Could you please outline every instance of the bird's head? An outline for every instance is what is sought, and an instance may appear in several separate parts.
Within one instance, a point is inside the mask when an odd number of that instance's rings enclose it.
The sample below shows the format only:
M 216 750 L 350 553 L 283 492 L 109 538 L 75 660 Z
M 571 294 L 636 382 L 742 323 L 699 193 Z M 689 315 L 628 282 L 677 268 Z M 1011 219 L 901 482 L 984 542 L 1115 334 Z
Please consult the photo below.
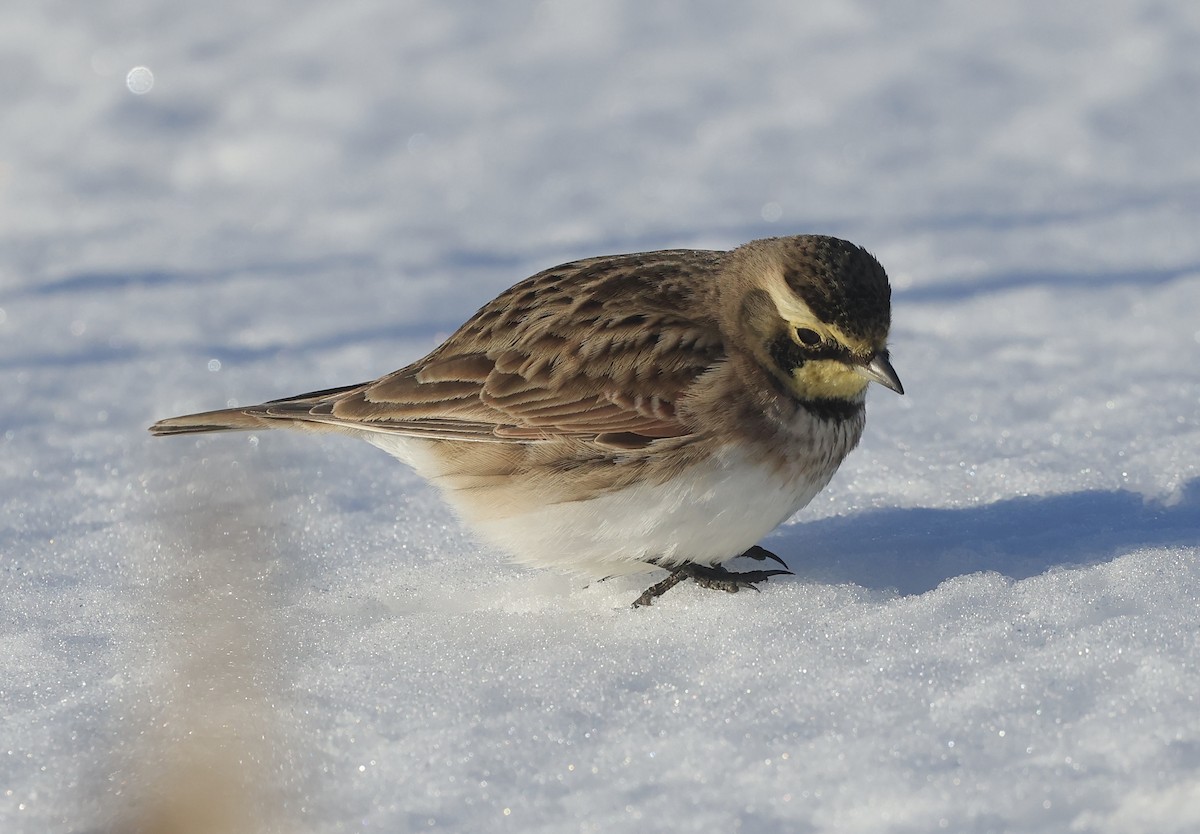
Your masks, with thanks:
M 793 396 L 802 400 L 857 400 L 872 380 L 902 395 L 904 389 L 888 358 L 887 339 L 890 326 L 890 288 L 885 270 L 874 257 L 858 246 L 830 236 L 806 235 L 754 241 L 730 253 L 732 272 L 741 279 L 721 291 L 738 293 L 739 302 L 723 305 L 727 315 L 735 310 L 737 321 L 724 323 L 742 336 L 754 358 Z

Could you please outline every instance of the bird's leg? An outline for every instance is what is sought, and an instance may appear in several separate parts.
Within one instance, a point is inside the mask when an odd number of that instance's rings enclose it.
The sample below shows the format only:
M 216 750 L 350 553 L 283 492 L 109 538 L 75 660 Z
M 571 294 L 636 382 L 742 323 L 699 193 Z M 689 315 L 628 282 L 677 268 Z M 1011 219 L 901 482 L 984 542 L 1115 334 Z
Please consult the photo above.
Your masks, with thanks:
M 756 584 L 777 575 L 791 574 L 791 570 L 764 570 L 740 572 L 731 572 L 720 566 L 704 566 L 693 563 L 687 563 L 671 570 L 667 578 L 650 587 L 633 603 L 633 607 L 648 606 L 657 598 L 686 578 L 690 578 L 701 587 L 734 593 L 744 586 L 757 590 Z M 765 555 L 744 554 L 756 559 L 779 558 L 758 547 Z
M 678 568 L 673 569 L 665 579 L 655 584 L 642 593 L 633 603 L 633 607 L 650 606 L 654 599 L 660 596 L 688 577 L 686 569 L 689 566 L 685 565 Z

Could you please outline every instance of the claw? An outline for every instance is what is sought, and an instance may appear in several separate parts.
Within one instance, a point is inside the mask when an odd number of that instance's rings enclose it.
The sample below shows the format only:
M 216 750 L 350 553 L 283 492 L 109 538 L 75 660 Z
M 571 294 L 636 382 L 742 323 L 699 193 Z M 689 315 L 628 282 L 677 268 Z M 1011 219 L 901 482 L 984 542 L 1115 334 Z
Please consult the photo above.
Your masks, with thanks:
M 761 561 L 769 559 L 779 564 L 787 569 L 788 565 L 778 556 L 772 552 L 758 545 L 754 545 L 739 556 Z M 792 573 L 788 569 L 786 573 Z

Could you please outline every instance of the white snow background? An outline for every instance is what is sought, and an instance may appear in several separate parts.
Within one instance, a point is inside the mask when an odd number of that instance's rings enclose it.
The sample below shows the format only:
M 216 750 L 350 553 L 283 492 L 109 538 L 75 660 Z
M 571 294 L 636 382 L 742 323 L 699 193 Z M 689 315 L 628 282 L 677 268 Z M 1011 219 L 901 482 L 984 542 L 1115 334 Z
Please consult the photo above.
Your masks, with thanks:
M 1200 830 L 1200 223 L 1200 5 L 1191 2 L 1001 3 L 782 2 L 196 2 L 7 0 L 0 32 L 0 832 L 204 831 L 1189 832 Z M 887 266 L 894 284 L 893 360 L 909 394 L 872 390 L 864 442 L 814 504 L 765 541 L 797 574 L 733 596 L 681 585 L 648 610 L 627 605 L 655 575 L 593 584 L 513 566 L 471 540 L 431 489 L 381 451 L 345 439 L 274 434 L 152 439 L 144 428 L 159 417 L 366 380 L 418 358 L 499 290 L 535 271 L 579 256 L 685 246 L 727 248 L 761 236 L 825 232 L 863 243 Z M 153 73 L 149 92 L 130 91 L 133 68 Z

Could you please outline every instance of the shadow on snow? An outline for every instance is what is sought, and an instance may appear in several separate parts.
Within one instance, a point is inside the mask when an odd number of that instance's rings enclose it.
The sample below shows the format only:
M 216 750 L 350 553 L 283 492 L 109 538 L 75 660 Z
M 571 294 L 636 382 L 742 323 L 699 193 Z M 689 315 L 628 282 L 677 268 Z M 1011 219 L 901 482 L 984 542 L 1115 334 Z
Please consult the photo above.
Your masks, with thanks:
M 802 580 L 852 583 L 874 589 L 895 589 L 903 594 L 920 594 L 953 577 L 981 571 L 994 571 L 1017 580 L 1038 575 L 1052 568 L 1100 563 L 1137 548 L 1200 545 L 1200 481 L 1197 477 L 1183 487 L 1181 500 L 1170 505 L 1147 501 L 1139 494 L 1122 491 L 1085 491 L 1062 495 L 1011 498 L 984 506 L 960 509 L 897 508 L 876 510 L 782 527 L 762 544 L 780 555 Z

